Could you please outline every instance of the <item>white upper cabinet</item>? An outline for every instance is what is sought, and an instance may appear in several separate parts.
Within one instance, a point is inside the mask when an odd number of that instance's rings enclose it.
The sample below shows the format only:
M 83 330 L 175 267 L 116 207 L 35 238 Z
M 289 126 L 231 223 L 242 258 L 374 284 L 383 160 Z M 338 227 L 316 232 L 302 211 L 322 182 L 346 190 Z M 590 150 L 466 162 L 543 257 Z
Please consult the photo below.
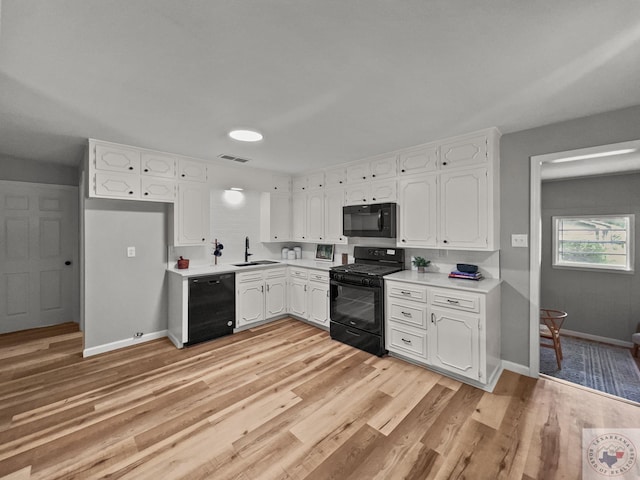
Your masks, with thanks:
M 140 173 L 140 163 L 141 155 L 140 150 L 119 145 L 103 144 L 93 144 L 94 154 L 94 166 L 95 170 L 136 174 Z
M 489 214 L 487 182 L 487 168 L 477 168 L 443 173 L 440 177 L 440 225 L 439 244 L 445 247 L 463 249 L 484 249 L 488 247 L 488 218 Z
M 397 193 L 396 188 L 397 184 L 395 178 L 388 180 L 383 180 L 371 182 L 370 197 L 372 203 L 385 203 L 396 202 L 397 198 Z
M 197 183 L 184 182 L 178 185 L 178 198 L 174 207 L 173 226 L 173 246 L 206 245 L 209 232 L 210 191 L 206 185 L 201 185 Z
M 173 179 L 176 175 L 176 165 L 177 161 L 176 157 L 159 153 L 143 152 L 141 156 L 141 174 L 144 176 L 160 177 Z
M 279 194 L 267 192 L 261 193 L 260 214 L 260 242 L 280 242 L 289 241 L 291 236 L 291 197 L 287 194 Z
M 488 135 L 483 134 L 454 140 L 446 143 L 442 143 L 440 150 L 440 169 L 448 169 L 486 164 L 488 157 L 488 144 L 489 140 Z
M 141 179 L 141 197 L 148 200 L 171 202 L 176 198 L 176 185 L 175 181 L 167 179 L 152 177 L 143 177 Z
M 307 211 L 307 198 L 306 194 L 294 194 L 292 197 L 292 236 L 295 241 L 306 241 L 306 231 L 307 227 L 306 223 Z
M 426 174 L 403 178 L 399 180 L 398 195 L 398 230 L 397 245 L 403 247 L 435 247 L 437 243 L 437 186 L 436 175 Z
M 370 169 L 369 162 L 357 163 L 359 164 L 348 165 L 346 169 L 347 183 L 350 184 L 362 183 L 370 179 Z
M 206 164 L 203 162 L 186 158 L 179 158 L 178 165 L 178 178 L 180 181 L 207 182 L 207 173 Z
M 349 185 L 345 190 L 345 205 L 355 205 L 362 204 L 371 203 L 371 183 L 361 183 L 354 185 Z
M 439 155 L 439 149 L 437 144 L 429 144 L 418 148 L 410 149 L 400 152 L 398 161 L 399 175 L 403 176 L 418 173 L 423 173 L 437 170 L 438 165 Z
M 292 188 L 294 193 L 298 193 L 305 192 L 308 190 L 308 180 L 306 176 L 301 176 L 303 177 L 293 177 L 292 182 Z
M 307 196 L 307 216 L 306 241 L 315 242 L 323 241 L 324 233 L 324 192 L 322 191 L 309 193 Z
M 339 188 L 337 189 L 329 189 L 325 190 L 324 223 L 324 239 L 327 243 L 342 244 L 347 244 L 347 238 L 343 234 L 343 217 L 344 195 L 344 189 Z
M 325 184 L 327 188 L 343 187 L 346 182 L 346 169 L 343 167 L 337 167 L 339 168 L 327 169 L 325 173 Z
M 317 190 L 325 188 L 325 172 L 316 172 L 318 173 L 311 174 L 307 176 L 307 185 L 309 190 Z
M 291 190 L 291 177 L 286 175 L 280 175 L 276 174 L 271 176 L 271 182 L 268 191 L 278 193 L 289 193 Z
M 374 159 L 370 161 L 370 168 L 371 180 L 376 180 L 395 177 L 397 174 L 397 158 L 396 154 L 391 156 L 386 156 Z
M 140 178 L 136 175 L 128 175 L 99 172 L 94 173 L 94 184 L 96 197 L 97 196 L 126 199 L 136 199 L 140 197 Z

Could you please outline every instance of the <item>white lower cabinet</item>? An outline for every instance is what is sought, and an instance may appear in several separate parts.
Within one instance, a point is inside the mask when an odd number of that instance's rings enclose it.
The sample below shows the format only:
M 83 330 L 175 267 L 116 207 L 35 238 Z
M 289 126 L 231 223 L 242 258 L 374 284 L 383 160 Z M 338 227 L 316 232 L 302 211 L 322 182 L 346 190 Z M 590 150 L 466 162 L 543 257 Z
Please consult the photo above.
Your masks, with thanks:
M 286 314 L 286 270 L 282 268 L 236 273 L 236 328 L 239 328 Z
M 295 267 L 289 267 L 289 313 L 295 316 L 324 327 L 328 328 L 329 322 L 329 272 Z
M 491 392 L 501 371 L 500 350 L 500 288 L 496 287 L 487 292 L 478 293 L 393 280 L 386 280 L 385 284 L 386 290 L 386 314 L 385 318 L 386 346 L 390 353 L 433 369 L 439 372 Z

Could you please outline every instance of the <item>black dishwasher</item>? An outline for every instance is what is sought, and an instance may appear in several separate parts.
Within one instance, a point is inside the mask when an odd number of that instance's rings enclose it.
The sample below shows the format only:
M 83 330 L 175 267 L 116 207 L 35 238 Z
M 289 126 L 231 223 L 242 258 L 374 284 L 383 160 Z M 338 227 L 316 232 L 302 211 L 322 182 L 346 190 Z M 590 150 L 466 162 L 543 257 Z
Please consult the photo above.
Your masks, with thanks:
M 190 278 L 189 283 L 188 316 L 188 337 L 187 346 L 227 335 L 232 334 L 235 324 L 235 272 Z

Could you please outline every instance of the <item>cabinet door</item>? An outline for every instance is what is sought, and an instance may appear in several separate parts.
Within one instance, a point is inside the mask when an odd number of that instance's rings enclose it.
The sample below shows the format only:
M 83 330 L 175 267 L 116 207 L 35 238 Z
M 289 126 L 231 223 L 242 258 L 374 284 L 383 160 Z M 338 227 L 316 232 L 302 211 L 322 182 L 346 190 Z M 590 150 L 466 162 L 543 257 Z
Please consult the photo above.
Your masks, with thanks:
M 151 177 L 143 177 L 141 179 L 141 198 L 146 200 L 171 202 L 175 201 L 175 195 L 176 185 L 173 180 Z
M 381 203 L 396 202 L 397 197 L 396 184 L 395 178 L 394 180 L 387 180 L 372 182 L 370 188 L 371 186 L 371 201 L 375 203 Z
M 307 199 L 306 194 L 294 194 L 292 198 L 292 235 L 294 240 L 299 241 L 306 241 L 306 220 L 307 212 L 306 201 Z
M 338 167 L 340 168 L 328 169 L 325 173 L 325 185 L 327 188 L 343 186 L 346 182 L 346 170 L 342 167 Z
M 431 362 L 434 366 L 478 381 L 480 372 L 479 367 L 480 362 L 479 345 L 479 317 L 450 310 L 433 308 L 431 312 L 431 322 L 429 326 L 428 337 Z
M 309 190 L 317 190 L 325 188 L 325 176 L 324 172 L 316 172 L 318 173 L 310 174 L 307 178 L 307 185 Z
M 324 238 L 327 243 L 347 243 L 347 238 L 343 236 L 343 217 L 344 193 L 344 189 L 333 189 L 325 191 L 324 226 Z
M 290 217 L 291 210 L 290 197 L 286 196 L 274 195 L 271 200 L 271 236 L 273 241 L 288 241 L 290 238 Z
M 292 181 L 293 191 L 295 193 L 302 193 L 307 191 L 308 189 L 308 181 L 306 176 L 304 177 L 294 177 Z
M 399 171 L 400 175 L 406 175 L 429 172 L 437 170 L 438 160 L 438 153 L 439 151 L 437 145 L 430 145 L 416 149 L 412 149 L 401 152 L 399 156 Z
M 345 190 L 345 205 L 352 205 L 365 204 L 370 202 L 371 196 L 371 185 L 367 183 L 357 185 L 353 186 L 348 186 Z
M 324 236 L 324 193 L 320 191 L 318 192 L 310 193 L 307 197 L 307 231 L 306 240 L 311 241 L 322 241 Z
M 382 157 L 371 161 L 370 164 L 371 179 L 377 180 L 378 179 L 391 178 L 396 176 L 397 172 L 397 155 L 386 157 Z
M 269 191 L 281 193 L 289 193 L 291 190 L 291 177 L 282 175 L 273 175 L 271 179 L 271 186 Z
M 264 310 L 264 283 L 261 279 L 253 282 L 241 283 L 238 284 L 236 295 L 236 323 L 237 327 L 261 321 L 265 319 Z
M 174 230 L 176 236 L 174 245 L 204 245 L 209 234 L 209 190 L 207 186 L 198 184 L 180 183 L 178 186 L 178 197 L 175 208 L 174 222 L 176 223 Z
M 98 170 L 115 172 L 136 174 L 140 173 L 140 151 L 132 148 L 128 148 L 114 145 L 105 145 L 97 144 L 95 147 L 95 168 Z
M 143 152 L 141 156 L 141 174 L 144 176 L 150 176 L 168 178 L 175 178 L 176 174 L 176 158 L 168 155 L 156 154 L 147 152 Z
M 136 199 L 140 198 L 140 177 L 137 175 L 131 175 L 111 173 L 95 173 L 95 192 L 97 196 L 125 199 Z
M 307 317 L 307 281 L 303 280 L 291 279 L 289 293 L 289 312 L 299 317 L 306 319 Z
M 488 244 L 488 209 L 487 172 L 486 167 L 468 170 L 443 173 L 440 177 L 440 222 L 439 245 L 451 248 L 486 248 Z
M 266 290 L 265 304 L 266 316 L 267 319 L 286 314 L 287 310 L 286 281 L 285 276 L 280 278 L 275 278 L 267 280 L 265 284 Z
M 422 175 L 400 179 L 398 195 L 399 199 L 399 227 L 398 246 L 404 246 L 434 247 L 437 243 L 436 235 L 437 227 L 437 187 L 435 175 Z
M 486 164 L 487 160 L 487 152 L 488 138 L 485 134 L 480 136 L 472 137 L 441 144 L 441 159 L 440 168 L 447 169 L 477 165 Z
M 346 171 L 347 175 L 347 183 L 350 184 L 357 183 L 361 183 L 369 179 L 371 174 L 369 162 L 364 162 L 357 164 L 348 166 Z
M 323 326 L 327 326 L 329 321 L 329 287 L 328 285 L 315 282 L 309 282 L 308 291 L 308 299 L 309 303 L 308 314 L 308 320 Z
M 179 158 L 178 178 L 179 180 L 205 183 L 207 179 L 207 172 L 205 163 L 194 160 L 183 158 Z

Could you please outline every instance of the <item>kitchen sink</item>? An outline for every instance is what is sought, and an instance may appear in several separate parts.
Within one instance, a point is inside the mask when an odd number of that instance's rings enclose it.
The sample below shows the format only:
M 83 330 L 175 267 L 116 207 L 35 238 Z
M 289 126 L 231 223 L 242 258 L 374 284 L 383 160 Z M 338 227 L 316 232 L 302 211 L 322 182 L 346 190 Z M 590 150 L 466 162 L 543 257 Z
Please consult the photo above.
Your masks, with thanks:
M 246 262 L 237 264 L 233 264 L 233 266 L 243 267 L 248 266 L 266 265 L 271 264 L 275 264 L 280 263 L 280 262 L 268 260 L 257 260 L 259 261 Z

